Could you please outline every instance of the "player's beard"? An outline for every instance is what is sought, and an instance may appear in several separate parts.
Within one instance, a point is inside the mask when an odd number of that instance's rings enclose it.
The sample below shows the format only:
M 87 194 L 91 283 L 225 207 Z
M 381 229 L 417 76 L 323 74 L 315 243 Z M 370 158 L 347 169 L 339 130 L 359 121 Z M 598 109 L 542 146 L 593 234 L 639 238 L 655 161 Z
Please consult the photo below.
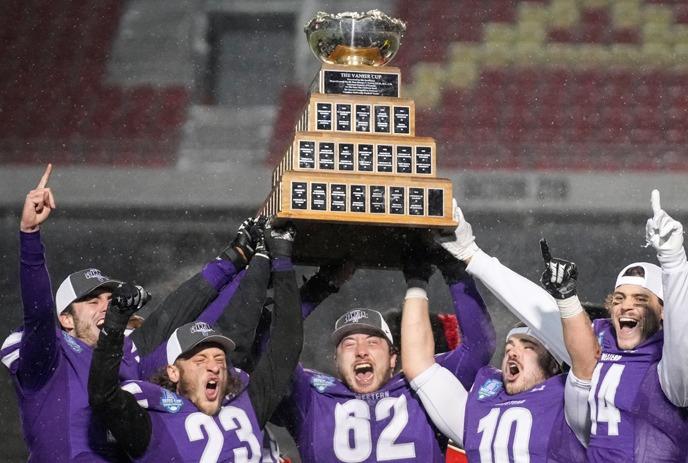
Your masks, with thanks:
M 532 368 L 528 369 L 523 369 L 520 373 L 515 382 L 505 383 L 505 387 L 507 394 L 512 395 L 520 393 L 529 390 L 547 379 L 544 371 L 540 368 Z
M 92 347 L 96 345 L 100 331 L 96 326 L 92 319 L 83 319 L 75 314 L 73 312 L 72 316 L 74 327 L 74 331 L 73 336 L 88 345 Z

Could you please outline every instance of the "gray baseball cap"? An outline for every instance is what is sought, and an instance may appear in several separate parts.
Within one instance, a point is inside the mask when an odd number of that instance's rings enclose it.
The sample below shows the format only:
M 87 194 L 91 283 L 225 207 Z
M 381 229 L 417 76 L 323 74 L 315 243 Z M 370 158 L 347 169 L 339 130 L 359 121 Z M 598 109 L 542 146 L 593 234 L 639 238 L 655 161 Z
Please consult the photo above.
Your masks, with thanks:
M 358 308 L 349 311 L 337 319 L 331 338 L 336 347 L 344 337 L 350 334 L 363 333 L 379 336 L 387 340 L 393 346 L 393 338 L 388 325 L 380 312 L 370 309 Z
M 197 321 L 186 324 L 176 329 L 170 337 L 166 346 L 167 363 L 170 365 L 174 364 L 178 357 L 190 351 L 200 344 L 207 343 L 216 343 L 222 346 L 227 354 L 235 349 L 235 343 L 230 339 L 215 331 L 211 326 L 204 322 Z
M 94 268 L 88 268 L 70 274 L 60 285 L 56 294 L 56 310 L 58 316 L 73 302 L 86 296 L 95 290 L 102 287 L 111 290 L 123 282 L 113 279 L 108 276 L 102 274 L 101 270 Z

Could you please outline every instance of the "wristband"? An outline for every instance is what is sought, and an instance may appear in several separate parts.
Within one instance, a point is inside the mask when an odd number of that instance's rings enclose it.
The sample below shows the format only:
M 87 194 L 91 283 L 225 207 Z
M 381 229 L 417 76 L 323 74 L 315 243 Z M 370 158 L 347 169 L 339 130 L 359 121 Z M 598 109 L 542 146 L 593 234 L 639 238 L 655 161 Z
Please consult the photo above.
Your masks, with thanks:
M 584 311 L 578 297 L 575 295 L 565 299 L 558 299 L 556 300 L 560 313 L 561 318 L 564 319 L 572 317 Z
M 405 297 L 405 299 L 417 298 L 422 299 L 428 300 L 427 293 L 425 289 L 416 287 L 410 287 L 412 288 L 408 288 Z

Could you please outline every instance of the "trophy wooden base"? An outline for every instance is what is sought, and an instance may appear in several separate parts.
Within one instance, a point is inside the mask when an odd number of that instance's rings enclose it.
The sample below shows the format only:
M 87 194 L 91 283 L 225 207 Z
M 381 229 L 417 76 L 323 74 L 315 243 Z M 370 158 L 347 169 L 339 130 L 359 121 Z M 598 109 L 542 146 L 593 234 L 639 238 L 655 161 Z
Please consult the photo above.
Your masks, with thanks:
M 457 225 L 452 216 L 452 184 L 448 179 L 397 177 L 369 175 L 309 173 L 289 171 L 284 173 L 275 186 L 260 212 L 262 214 L 275 217 L 278 223 L 293 222 L 297 228 L 297 239 L 294 252 L 294 261 L 299 264 L 314 265 L 345 259 L 353 260 L 357 266 L 371 268 L 400 268 L 404 244 L 418 234 L 427 233 L 432 229 L 454 229 Z
M 457 225 L 452 216 L 452 184 L 448 179 L 395 177 L 375 175 L 333 174 L 295 172 L 284 172 L 259 213 L 269 216 L 275 216 L 280 219 L 300 219 L 325 222 L 360 223 L 388 226 L 432 228 L 452 228 Z

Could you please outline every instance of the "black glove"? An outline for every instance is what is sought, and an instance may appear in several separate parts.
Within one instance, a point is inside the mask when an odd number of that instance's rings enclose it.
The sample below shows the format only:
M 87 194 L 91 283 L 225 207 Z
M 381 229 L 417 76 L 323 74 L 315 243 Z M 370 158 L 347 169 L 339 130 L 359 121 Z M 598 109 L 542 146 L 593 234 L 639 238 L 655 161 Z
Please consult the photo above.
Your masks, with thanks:
M 293 245 L 296 233 L 296 230 L 293 224 L 289 223 L 279 227 L 275 227 L 272 222 L 268 222 L 265 229 L 265 244 L 271 258 L 275 258 L 284 257 L 291 258 L 293 250 Z
M 143 287 L 129 283 L 121 283 L 112 291 L 112 298 L 110 304 L 110 308 L 122 314 L 129 316 L 141 309 L 151 298 L 151 296 Z
M 245 267 L 255 253 L 258 244 L 262 238 L 264 227 L 267 219 L 263 216 L 256 218 L 247 218 L 240 226 L 235 237 L 229 246 L 220 253 L 219 258 L 231 261 L 235 266 L 239 270 Z
M 432 261 L 438 268 L 441 272 L 447 285 L 452 285 L 469 277 L 469 275 L 466 271 L 467 266 L 465 262 L 456 258 L 441 245 L 437 245 L 432 248 Z
M 320 303 L 329 295 L 338 292 L 341 285 L 350 279 L 355 271 L 355 266 L 352 260 L 341 260 L 335 262 L 321 265 L 318 270 L 313 276 L 306 280 L 304 276 L 304 283 L 300 289 L 301 300 L 309 302 Z
M 415 287 L 427 290 L 429 280 L 434 270 L 431 263 L 431 248 L 429 247 L 420 240 L 414 240 L 405 246 L 404 253 L 402 257 L 402 269 L 408 288 Z
M 540 242 L 542 256 L 544 260 L 545 268 L 540 280 L 542 285 L 548 293 L 552 295 L 555 299 L 566 299 L 576 294 L 577 276 L 578 276 L 577 267 L 575 263 L 562 259 L 556 258 L 552 258 L 548 245 L 545 239 L 541 239 Z

